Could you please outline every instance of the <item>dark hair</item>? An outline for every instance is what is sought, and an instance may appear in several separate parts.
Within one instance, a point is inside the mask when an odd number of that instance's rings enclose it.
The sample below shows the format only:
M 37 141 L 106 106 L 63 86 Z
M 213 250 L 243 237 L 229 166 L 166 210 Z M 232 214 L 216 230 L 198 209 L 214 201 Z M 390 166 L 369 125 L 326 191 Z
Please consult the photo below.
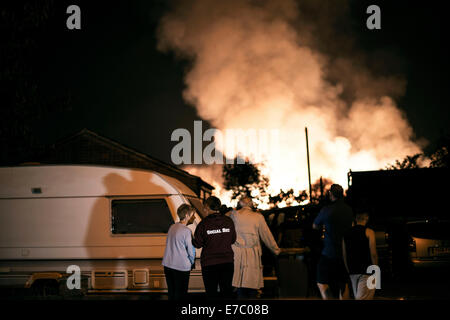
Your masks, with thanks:
M 355 220 L 358 222 L 362 221 L 367 218 L 369 217 L 369 213 L 367 212 L 357 212 L 355 216 Z
M 180 220 L 180 221 L 184 219 L 191 211 L 194 211 L 194 208 L 192 206 L 185 204 L 183 204 L 179 206 L 177 210 L 177 214 Z
M 342 186 L 341 186 L 338 184 L 333 184 L 330 189 L 331 194 L 337 199 L 341 199 L 343 196 L 344 191 L 343 190 Z
M 219 211 L 220 211 L 221 214 L 224 215 L 230 211 L 231 211 L 232 208 L 227 207 L 227 205 L 223 204 L 222 204 Z
M 219 210 L 221 206 L 221 202 L 220 199 L 214 196 L 210 196 L 207 200 L 206 198 L 205 204 L 208 208 L 214 211 L 218 211 Z

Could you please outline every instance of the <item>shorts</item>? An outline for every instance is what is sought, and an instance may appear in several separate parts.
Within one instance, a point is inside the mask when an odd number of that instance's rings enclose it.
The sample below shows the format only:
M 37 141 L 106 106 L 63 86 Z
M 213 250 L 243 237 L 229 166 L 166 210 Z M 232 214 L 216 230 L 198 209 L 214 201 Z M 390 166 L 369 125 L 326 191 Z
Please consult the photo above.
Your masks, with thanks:
M 342 259 L 334 258 L 330 258 L 326 256 L 322 255 L 319 260 L 317 267 L 317 283 L 323 284 L 334 285 L 338 285 L 340 288 L 344 285 L 349 282 L 349 276 Z
M 373 299 L 375 292 L 375 288 L 371 289 L 368 288 L 367 284 L 367 280 L 368 280 L 370 276 L 365 274 L 351 274 L 350 277 L 351 280 L 354 297 L 357 300 L 369 300 Z

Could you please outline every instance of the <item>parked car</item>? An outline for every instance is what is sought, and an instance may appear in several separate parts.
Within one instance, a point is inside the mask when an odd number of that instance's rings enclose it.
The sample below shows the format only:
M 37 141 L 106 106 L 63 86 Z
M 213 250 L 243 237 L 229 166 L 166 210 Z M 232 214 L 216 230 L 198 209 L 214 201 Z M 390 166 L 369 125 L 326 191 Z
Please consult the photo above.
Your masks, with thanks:
M 407 230 L 409 238 L 409 242 L 410 256 L 413 264 L 418 264 L 426 262 L 450 262 L 450 220 L 434 219 L 420 219 L 422 220 L 411 221 L 407 223 Z

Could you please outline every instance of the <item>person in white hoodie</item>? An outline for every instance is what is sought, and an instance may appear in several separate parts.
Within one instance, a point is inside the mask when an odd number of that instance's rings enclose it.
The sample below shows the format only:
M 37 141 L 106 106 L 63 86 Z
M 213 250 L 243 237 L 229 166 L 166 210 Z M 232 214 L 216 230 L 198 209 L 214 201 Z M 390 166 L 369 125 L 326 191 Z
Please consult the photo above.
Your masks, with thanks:
M 234 272 L 232 285 L 237 289 L 237 298 L 256 298 L 258 290 L 264 286 L 263 277 L 263 267 L 261 259 L 262 251 L 260 240 L 277 256 L 281 251 L 276 242 L 263 216 L 252 209 L 253 205 L 252 199 L 248 197 L 243 197 L 239 202 L 241 209 L 233 212 L 230 216 L 235 225 L 237 237 L 236 241 L 232 246 L 234 254 Z

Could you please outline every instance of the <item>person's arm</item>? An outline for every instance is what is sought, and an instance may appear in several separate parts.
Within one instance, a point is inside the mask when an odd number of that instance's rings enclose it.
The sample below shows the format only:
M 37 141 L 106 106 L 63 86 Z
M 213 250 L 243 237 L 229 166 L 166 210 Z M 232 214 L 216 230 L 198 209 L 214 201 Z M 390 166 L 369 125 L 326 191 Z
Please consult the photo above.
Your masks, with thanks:
M 276 242 L 266 222 L 265 221 L 263 216 L 259 216 L 259 223 L 258 230 L 259 236 L 263 242 L 275 255 L 279 255 L 281 251 Z
M 370 252 L 372 263 L 374 265 L 378 265 L 378 258 L 376 249 L 376 245 L 375 232 L 371 229 L 367 228 L 366 231 L 366 236 L 367 236 L 369 240 L 369 244 Z
M 187 232 L 185 237 L 186 248 L 187 252 L 189 261 L 190 261 L 191 265 L 194 264 L 195 260 L 195 249 L 192 242 L 192 235 L 190 231 L 188 234 Z
M 347 256 L 345 242 L 343 238 L 342 243 L 342 245 L 343 259 L 345 267 L 348 273 L 349 273 L 349 270 L 347 260 Z
M 323 223 L 323 219 L 324 213 L 323 209 L 319 212 L 318 216 L 315 219 L 313 223 L 312 228 L 318 231 Z

